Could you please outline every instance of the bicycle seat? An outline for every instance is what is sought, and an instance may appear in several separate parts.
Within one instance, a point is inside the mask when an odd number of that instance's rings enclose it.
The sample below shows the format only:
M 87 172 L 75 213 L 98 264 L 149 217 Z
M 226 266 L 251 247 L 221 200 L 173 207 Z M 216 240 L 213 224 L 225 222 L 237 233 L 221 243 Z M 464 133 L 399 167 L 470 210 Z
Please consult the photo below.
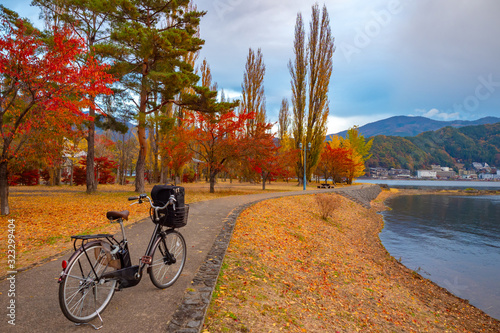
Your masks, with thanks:
M 106 217 L 110 220 L 116 220 L 121 218 L 125 220 L 128 220 L 129 215 L 129 211 L 127 210 L 119 212 L 117 211 L 108 211 L 106 215 Z

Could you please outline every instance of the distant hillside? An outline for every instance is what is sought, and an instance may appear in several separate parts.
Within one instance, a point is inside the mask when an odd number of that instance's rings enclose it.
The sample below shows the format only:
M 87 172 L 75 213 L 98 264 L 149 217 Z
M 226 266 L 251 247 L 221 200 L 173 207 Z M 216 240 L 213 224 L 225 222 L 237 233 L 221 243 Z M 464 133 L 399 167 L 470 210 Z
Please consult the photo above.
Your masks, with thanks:
M 375 136 L 371 151 L 372 156 L 367 162 L 367 167 L 401 168 L 415 170 L 429 167 L 432 163 L 452 167 L 457 161 L 467 164 L 474 162 L 485 162 L 490 165 L 500 167 L 500 122 L 493 124 L 455 128 L 450 126 L 434 131 L 425 132 L 413 137 L 385 136 L 381 135 Z
M 406 137 L 416 136 L 421 133 L 429 131 L 434 131 L 449 126 L 457 128 L 461 127 L 479 125 L 492 124 L 500 122 L 500 118 L 492 117 L 487 117 L 472 121 L 464 121 L 460 120 L 450 121 L 438 121 L 423 117 L 397 116 L 393 117 L 367 124 L 359 128 L 359 132 L 367 138 L 378 135 Z M 348 130 L 334 134 L 344 137 Z M 332 135 L 328 135 L 327 139 L 331 136 Z

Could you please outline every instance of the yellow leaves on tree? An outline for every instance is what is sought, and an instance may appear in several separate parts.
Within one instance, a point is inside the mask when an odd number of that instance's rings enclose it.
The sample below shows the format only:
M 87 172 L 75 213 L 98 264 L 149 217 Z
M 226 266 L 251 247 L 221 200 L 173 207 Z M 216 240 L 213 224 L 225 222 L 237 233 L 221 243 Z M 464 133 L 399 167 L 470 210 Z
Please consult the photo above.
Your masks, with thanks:
M 373 139 L 366 142 L 363 136 L 359 134 L 357 126 L 352 127 L 354 128 L 349 129 L 345 139 L 339 136 L 332 136 L 322 153 L 322 161 L 319 169 L 328 172 L 333 179 L 346 178 L 348 183 L 351 184 L 354 179 L 362 176 L 365 172 L 365 161 L 371 157 L 370 150 L 372 145 Z

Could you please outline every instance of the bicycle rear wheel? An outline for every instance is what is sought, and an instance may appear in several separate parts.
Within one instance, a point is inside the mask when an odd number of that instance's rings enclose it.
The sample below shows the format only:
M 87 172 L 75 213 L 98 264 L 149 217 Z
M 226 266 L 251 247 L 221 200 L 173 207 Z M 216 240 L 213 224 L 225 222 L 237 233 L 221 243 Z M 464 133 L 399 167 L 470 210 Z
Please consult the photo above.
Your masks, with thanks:
M 59 286 L 59 304 L 64 315 L 71 321 L 78 323 L 85 323 L 90 321 L 103 311 L 109 303 L 114 293 L 117 281 L 108 279 L 99 279 L 102 274 L 115 270 L 115 268 L 110 267 L 110 252 L 103 247 L 102 243 L 92 243 L 84 246 L 74 260 L 70 261 L 69 265 L 68 273 Z
M 185 241 L 182 235 L 178 232 L 171 229 L 166 232 L 165 237 L 159 237 L 154 245 L 152 253 L 152 263 L 149 270 L 150 279 L 157 288 L 163 289 L 172 286 L 179 277 L 185 264 L 187 251 Z

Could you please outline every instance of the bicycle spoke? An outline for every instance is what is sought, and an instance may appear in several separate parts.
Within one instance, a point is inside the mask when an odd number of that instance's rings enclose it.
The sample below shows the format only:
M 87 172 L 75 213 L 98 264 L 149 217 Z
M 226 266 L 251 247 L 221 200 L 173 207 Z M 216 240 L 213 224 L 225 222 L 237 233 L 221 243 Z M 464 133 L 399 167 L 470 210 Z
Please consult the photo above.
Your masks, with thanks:
M 173 230 L 169 230 L 161 239 L 157 241 L 153 250 L 153 262 L 151 266 L 150 277 L 155 286 L 161 289 L 168 287 L 174 283 L 179 277 L 184 266 L 186 255 L 186 248 L 185 243 L 181 234 Z
M 99 279 L 105 272 L 114 269 L 109 266 L 109 254 L 99 242 L 88 246 L 85 250 L 80 252 L 78 257 L 71 263 L 66 276 L 60 287 L 59 303 L 64 314 L 67 318 L 77 323 L 81 323 L 88 322 L 97 316 L 106 307 L 114 293 L 116 285 L 116 280 L 110 279 Z

